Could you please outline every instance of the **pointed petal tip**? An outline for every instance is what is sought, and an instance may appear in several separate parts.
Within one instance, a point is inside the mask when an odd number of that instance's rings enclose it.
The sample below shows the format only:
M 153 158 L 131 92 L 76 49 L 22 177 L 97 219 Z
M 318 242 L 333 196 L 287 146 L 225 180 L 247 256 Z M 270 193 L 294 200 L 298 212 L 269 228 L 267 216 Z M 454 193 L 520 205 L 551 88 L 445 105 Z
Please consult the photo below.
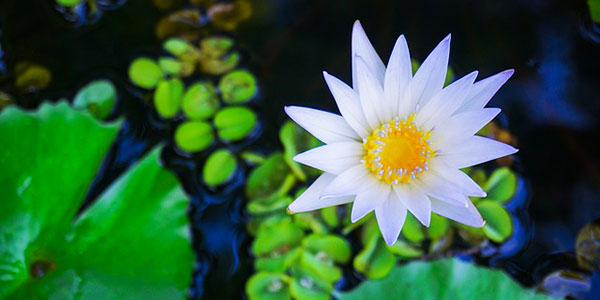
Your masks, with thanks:
M 449 44 L 451 40 L 451 33 L 449 33 L 442 41 L 441 43 L 444 43 Z
M 356 29 L 360 28 L 361 30 L 362 28 L 362 27 L 361 23 L 359 19 L 356 19 L 353 24 L 353 30 Z
M 387 236 L 382 234 L 384 240 L 387 245 L 390 246 L 394 245 L 397 239 L 397 237 L 395 238 L 390 237 L 392 236 Z

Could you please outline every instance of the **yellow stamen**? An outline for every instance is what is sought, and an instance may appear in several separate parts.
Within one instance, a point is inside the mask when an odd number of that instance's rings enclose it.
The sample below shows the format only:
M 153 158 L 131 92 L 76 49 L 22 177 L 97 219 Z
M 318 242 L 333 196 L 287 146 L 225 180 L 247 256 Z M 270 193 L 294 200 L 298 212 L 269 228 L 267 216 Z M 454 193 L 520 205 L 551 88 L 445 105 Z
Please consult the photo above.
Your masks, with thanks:
M 431 135 L 432 130 L 427 131 L 421 130 L 416 126 L 414 121 L 415 115 L 414 113 L 403 120 L 396 118 L 374 130 L 372 134 L 367 138 L 364 144 L 366 154 L 363 158 L 364 163 L 378 179 L 391 184 L 407 183 L 419 176 L 423 172 L 428 170 L 428 160 L 435 155 L 435 151 L 431 147 L 428 141 Z

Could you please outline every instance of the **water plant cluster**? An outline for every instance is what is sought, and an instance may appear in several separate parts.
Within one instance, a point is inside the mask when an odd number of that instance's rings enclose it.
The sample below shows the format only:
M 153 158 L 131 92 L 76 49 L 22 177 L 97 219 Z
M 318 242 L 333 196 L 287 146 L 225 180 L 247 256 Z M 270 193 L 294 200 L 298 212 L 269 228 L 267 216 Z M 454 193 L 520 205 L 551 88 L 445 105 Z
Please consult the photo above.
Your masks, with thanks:
M 234 49 L 233 39 L 226 37 L 207 37 L 196 43 L 178 38 L 169 38 L 162 44 L 168 55 L 162 56 L 155 60 L 148 57 L 138 57 L 131 63 L 128 73 L 132 83 L 143 90 L 145 96 L 152 104 L 158 116 L 162 121 L 175 123 L 176 127 L 173 138 L 177 149 L 184 155 L 192 155 L 203 151 L 218 143 L 222 143 L 208 157 L 202 171 L 204 183 L 210 186 L 217 186 L 228 181 L 236 169 L 236 160 L 233 153 L 222 144 L 238 142 L 257 132 L 258 126 L 258 116 L 247 104 L 257 99 L 258 91 L 256 78 L 250 71 L 237 67 L 240 61 L 240 54 Z

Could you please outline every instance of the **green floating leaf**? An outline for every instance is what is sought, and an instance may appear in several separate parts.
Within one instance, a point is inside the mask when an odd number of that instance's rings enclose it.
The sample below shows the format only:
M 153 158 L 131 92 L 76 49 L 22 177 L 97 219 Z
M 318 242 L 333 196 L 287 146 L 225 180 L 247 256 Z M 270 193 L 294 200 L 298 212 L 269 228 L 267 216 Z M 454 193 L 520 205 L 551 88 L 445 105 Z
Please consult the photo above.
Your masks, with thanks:
M 303 231 L 293 223 L 291 222 L 290 218 L 286 218 L 260 228 L 255 240 L 252 245 L 252 250 L 255 255 L 259 256 L 263 256 L 272 251 L 278 251 L 285 252 L 289 249 L 294 248 L 300 244 L 304 235 Z
M 581 229 L 577 236 L 575 247 L 575 249 L 579 266 L 588 271 L 600 270 L 600 232 L 599 219 L 593 222 L 588 224 Z
M 287 300 L 291 299 L 289 289 L 289 277 L 281 273 L 259 272 L 250 277 L 246 285 L 246 293 L 250 300 Z
M 333 292 L 339 300 L 368 299 L 455 299 L 468 300 L 472 299 L 501 300 L 508 299 L 531 300 L 552 299 L 544 295 L 536 294 L 533 290 L 525 289 L 510 277 L 500 270 L 494 270 L 463 262 L 453 258 L 427 262 L 414 262 L 404 265 L 395 267 L 389 276 L 381 280 L 369 280 L 364 282 L 352 291 L 346 292 Z
M 307 167 L 303 167 L 292 159 L 293 157 L 299 153 L 318 146 L 322 144 L 319 141 L 302 128 L 291 121 L 287 121 L 281 128 L 279 134 L 280 140 L 284 147 L 284 157 L 286 162 L 292 171 L 300 180 L 305 181 L 307 180 L 307 173 L 315 176 L 319 174 L 319 171 L 315 169 Z
M 430 224 L 429 228 L 426 229 L 428 237 L 433 240 L 441 237 L 444 236 L 450 227 L 450 223 L 448 219 L 437 214 L 433 213 L 432 212 Z
M 292 203 L 292 199 L 287 196 L 282 196 L 276 195 L 269 198 L 253 199 L 248 204 L 247 209 L 250 214 L 255 215 L 265 214 L 273 212 L 279 210 L 284 211 L 287 206 Z
M 207 159 L 203 168 L 203 179 L 205 183 L 209 186 L 215 186 L 220 185 L 230 180 L 235 171 L 237 167 L 236 159 L 232 153 L 226 149 L 219 149 L 212 153 Z
M 347 241 L 339 236 L 335 235 L 329 235 L 311 234 L 303 240 L 302 244 L 305 249 L 310 252 L 317 254 L 317 256 L 325 256 L 329 258 L 338 263 L 346 263 L 350 258 L 351 254 L 351 250 L 349 245 Z
M 292 267 L 292 271 L 293 279 L 290 285 L 290 292 L 294 299 L 301 300 L 327 300 L 331 298 L 331 294 L 333 287 L 331 284 L 315 276 L 298 264 L 294 264 Z
M 163 43 L 163 48 L 170 53 L 176 56 L 180 56 L 185 54 L 191 47 L 188 42 L 182 39 L 176 38 L 171 38 L 167 40 Z
M 0 192 L 3 196 L 0 209 L 0 260 L 0 298 L 21 299 L 185 299 L 194 262 L 186 213 L 188 201 L 175 176 L 159 166 L 157 150 L 153 151 L 113 183 L 88 210 L 77 216 L 84 197 L 119 129 L 119 124 L 100 124 L 88 114 L 76 111 L 63 102 L 56 105 L 43 104 L 37 112 L 27 113 L 13 107 L 6 108 L 0 115 L 0 138 L 5 142 L 0 149 Z
M 136 85 L 140 87 L 150 89 L 156 86 L 161 79 L 163 79 L 164 75 L 161 69 L 152 59 L 145 57 L 141 57 L 135 59 L 132 63 L 129 68 L 129 77 L 132 82 Z
M 214 138 L 212 128 L 208 123 L 200 121 L 189 121 L 181 124 L 175 131 L 175 141 L 178 148 L 186 152 L 198 152 L 205 149 L 213 142 Z
M 182 67 L 183 69 L 182 63 L 175 59 L 170 57 L 160 57 L 158 63 L 159 65 L 162 70 L 165 74 L 172 75 L 177 75 L 181 73 Z
M 402 239 L 398 239 L 393 245 L 387 247 L 392 253 L 397 255 L 403 258 L 416 258 L 420 257 L 424 254 L 422 249 L 421 249 L 419 244 L 413 243 L 407 241 Z
M 328 229 L 324 223 L 321 219 L 317 217 L 319 215 L 315 212 L 308 212 L 306 213 L 301 213 L 293 214 L 293 219 L 296 224 L 301 228 L 305 230 L 309 230 L 315 233 L 324 234 L 328 233 Z
M 189 119 L 196 120 L 204 120 L 210 118 L 216 112 L 219 107 L 219 103 L 214 86 L 209 82 L 198 82 L 189 87 L 184 96 L 182 107 L 184 113 Z
M 254 112 L 250 109 L 242 106 L 236 107 L 227 107 L 219 111 L 216 115 L 214 121 L 219 138 L 225 141 L 238 141 L 243 139 L 253 131 L 257 124 L 257 118 Z
M 219 75 L 230 71 L 236 67 L 240 60 L 240 54 L 234 51 L 231 51 L 234 42 L 231 38 L 223 37 L 211 37 L 203 39 L 200 43 L 200 51 L 201 55 L 199 62 L 200 67 L 203 72 L 212 75 Z
M 160 81 L 154 93 L 154 102 L 155 108 L 160 116 L 164 118 L 171 118 L 177 115 L 180 107 L 183 90 L 183 83 L 180 79 L 176 78 L 172 78 L 172 79 Z
M 327 207 L 320 210 L 322 220 L 326 223 L 326 225 L 330 227 L 330 228 L 334 228 L 340 225 L 340 222 L 337 211 L 338 207 L 334 206 L 329 206 L 331 207 Z
M 302 248 L 295 248 L 283 253 L 276 251 L 270 253 L 264 257 L 260 257 L 255 260 L 255 268 L 260 271 L 279 272 L 284 272 L 291 266 L 293 262 L 300 258 L 302 252 Z
M 262 163 L 258 167 L 254 168 L 248 177 L 245 189 L 247 197 L 251 199 L 262 198 L 270 198 L 275 194 L 282 196 L 285 193 L 280 193 L 281 187 L 284 186 L 286 179 L 285 175 L 289 173 L 289 169 L 285 162 L 281 153 L 275 153 L 271 155 Z
M 517 181 L 517 176 L 507 167 L 503 167 L 494 171 L 490 176 L 484 188 L 487 193 L 487 198 L 502 202 L 502 203 L 506 202 L 511 199 L 514 195 L 516 191 Z
M 15 82 L 15 87 L 22 92 L 29 93 L 38 91 L 46 88 L 51 83 L 52 79 L 52 74 L 49 69 L 41 65 L 36 64 L 29 62 L 18 62 L 15 68 L 16 79 Z
M 392 270 L 396 261 L 396 259 L 390 250 L 386 246 L 381 236 L 373 235 L 368 241 L 363 249 L 354 259 L 353 264 L 355 269 L 369 278 L 374 279 L 382 278 L 388 275 Z
M 421 224 L 413 215 L 409 213 L 406 217 L 405 222 L 402 228 L 401 233 L 406 239 L 412 242 L 418 243 L 422 242 L 425 238 L 424 228 Z
M 479 211 L 486 222 L 483 228 L 484 234 L 491 240 L 500 243 L 507 239 L 512 233 L 512 222 L 510 214 L 506 210 L 500 203 L 492 200 L 486 200 L 479 202 L 476 206 L 477 210 Z
M 244 103 L 252 99 L 255 95 L 257 91 L 257 84 L 253 74 L 244 70 L 236 70 L 229 73 L 222 77 L 219 83 L 219 89 L 221 92 L 222 98 L 225 103 L 232 104 L 239 104 Z
M 105 120 L 109 115 L 112 110 L 116 100 L 116 91 L 114 86 L 110 80 L 95 80 L 84 86 L 76 95 L 73 102 L 73 107 L 77 109 L 84 109 L 90 112 L 92 116 L 99 120 Z

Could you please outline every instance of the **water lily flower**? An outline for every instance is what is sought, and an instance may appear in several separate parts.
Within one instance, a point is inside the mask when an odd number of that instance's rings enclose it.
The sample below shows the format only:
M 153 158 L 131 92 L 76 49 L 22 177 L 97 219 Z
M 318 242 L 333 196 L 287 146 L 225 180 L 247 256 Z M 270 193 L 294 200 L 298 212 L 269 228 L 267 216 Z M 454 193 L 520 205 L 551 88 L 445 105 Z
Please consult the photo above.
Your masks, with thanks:
M 295 156 L 295 161 L 324 171 L 312 185 L 288 207 L 292 213 L 309 211 L 352 202 L 351 221 L 355 222 L 374 210 L 382 234 L 387 244 L 393 244 L 398 238 L 408 211 L 425 226 L 429 226 L 432 212 L 473 227 L 481 227 L 486 224 L 468 196 L 485 197 L 485 192 L 461 169 L 515 153 L 517 148 L 475 134 L 501 111 L 497 108 L 484 107 L 515 71 L 508 70 L 476 82 L 477 70 L 444 87 L 449 57 L 450 35 L 441 41 L 413 75 L 407 43 L 403 34 L 398 38 L 386 67 L 368 39 L 360 23 L 356 20 L 352 33 L 352 87 L 324 71 L 325 80 L 337 104 L 341 115 L 304 107 L 290 106 L 284 108 L 289 117 L 325 144 Z

